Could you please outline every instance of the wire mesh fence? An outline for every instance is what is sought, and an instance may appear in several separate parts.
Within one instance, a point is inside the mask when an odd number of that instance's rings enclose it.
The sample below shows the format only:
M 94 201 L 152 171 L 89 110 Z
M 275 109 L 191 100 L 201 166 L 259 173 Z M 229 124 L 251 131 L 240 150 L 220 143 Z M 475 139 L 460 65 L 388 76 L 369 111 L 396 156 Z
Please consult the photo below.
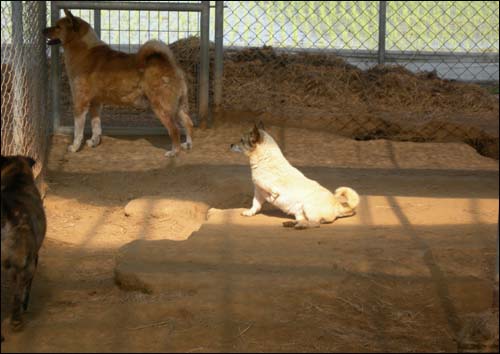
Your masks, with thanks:
M 381 3 L 385 3 L 385 32 L 382 37 L 386 50 L 384 59 L 387 64 L 395 63 L 414 71 L 436 71 L 441 77 L 467 81 L 498 81 L 499 23 L 499 2 L 487 1 L 464 2 L 460 1 L 393 1 L 387 2 L 369 1 L 224 1 L 224 46 L 229 47 L 253 47 L 268 46 L 287 51 L 332 52 L 343 57 L 364 70 L 378 64 L 379 36 L 382 25 L 380 19 Z
M 224 107 L 257 112 L 276 111 L 283 115 L 305 111 L 324 116 L 358 110 L 366 102 L 371 110 L 375 106 L 410 107 L 416 111 L 446 105 L 457 108 L 467 105 L 472 109 L 488 109 L 491 105 L 474 92 L 466 94 L 471 100 L 455 100 L 441 82 L 422 82 L 400 69 L 397 86 L 387 88 L 385 71 L 374 67 L 382 60 L 387 64 L 399 64 L 413 72 L 434 72 L 437 77 L 470 81 L 498 81 L 499 65 L 498 2 L 484 1 L 475 2 L 321 1 L 226 1 L 217 3 L 224 5 L 220 38 L 224 48 L 224 54 L 217 58 L 217 48 L 210 47 L 211 63 L 216 66 L 224 61 L 223 94 Z M 46 146 L 46 132 L 49 125 L 46 114 L 47 74 L 61 79 L 59 108 L 61 117 L 60 124 L 69 128 L 73 125 L 71 94 L 64 67 L 49 72 L 46 65 L 46 50 L 41 31 L 54 3 L 73 3 L 72 12 L 89 22 L 104 41 L 116 49 L 133 53 L 147 40 L 157 38 L 169 44 L 187 77 L 191 107 L 197 107 L 199 91 L 201 16 L 199 11 L 161 11 L 158 6 L 161 2 L 147 2 L 148 9 L 121 10 L 92 7 L 96 2 L 26 2 L 2 2 L 2 153 L 18 152 L 39 156 Z M 132 132 L 143 126 L 163 129 L 151 111 L 109 107 L 103 114 L 103 126 L 128 128 Z M 212 10 L 210 18 L 210 38 L 214 34 L 217 21 Z M 212 75 L 210 90 L 215 86 Z M 370 124 L 360 123 L 364 130 Z M 199 5 L 199 1 L 184 2 Z
M 45 40 L 42 34 L 42 30 L 46 25 L 46 10 L 44 2 L 24 1 L 1 1 L 1 8 L 1 154 L 6 155 L 19 154 L 29 156 L 35 159 L 37 163 L 34 168 L 35 177 L 39 175 L 45 164 L 48 141 L 50 121 L 47 109 L 47 69 Z
M 440 1 L 420 2 L 388 1 L 387 6 L 387 25 L 386 46 L 388 53 L 401 55 L 392 57 L 393 62 L 403 65 L 413 71 L 430 71 L 434 70 L 442 77 L 466 81 L 498 81 L 499 69 L 498 62 L 499 54 L 499 3 L 491 1 L 476 1 L 472 2 L 454 1 Z M 423 53 L 422 60 L 408 60 L 404 57 L 418 57 L 419 53 Z
M 494 82 L 498 85 L 499 63 L 498 2 L 422 1 L 399 2 L 395 1 L 224 1 L 223 27 L 224 65 L 221 105 L 224 110 L 253 112 L 268 120 L 276 120 L 288 125 L 306 126 L 341 134 L 361 140 L 383 138 L 417 141 L 465 141 L 491 157 L 498 156 L 498 139 L 488 132 L 458 123 L 466 115 L 471 121 L 490 119 L 498 114 L 498 99 L 479 86 L 461 82 Z

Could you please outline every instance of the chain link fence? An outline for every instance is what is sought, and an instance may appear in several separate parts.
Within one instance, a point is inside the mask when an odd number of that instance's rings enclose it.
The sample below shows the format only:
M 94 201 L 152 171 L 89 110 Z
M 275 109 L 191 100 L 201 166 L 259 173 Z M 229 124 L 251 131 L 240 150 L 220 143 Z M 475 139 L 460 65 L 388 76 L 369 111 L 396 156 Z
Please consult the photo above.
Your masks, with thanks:
M 309 52 L 335 53 L 363 70 L 379 64 L 379 51 L 383 46 L 382 60 L 387 64 L 399 64 L 413 71 L 436 71 L 440 77 L 465 81 L 498 81 L 499 69 L 499 3 L 492 1 L 477 1 L 471 2 L 455 1 L 332 1 L 224 1 L 224 47 L 230 48 L 273 46 L 277 50 Z
M 499 69 L 499 3 L 494 1 L 437 1 L 421 2 L 389 1 L 387 5 L 387 26 L 386 45 L 388 56 L 392 62 L 402 65 L 413 71 L 436 71 L 440 77 L 465 81 L 498 81 Z
M 498 116 L 498 98 L 476 84 L 486 82 L 498 86 L 499 64 L 499 3 L 488 1 L 465 2 L 457 1 L 275 1 L 224 1 L 223 18 L 223 94 L 215 100 L 226 111 L 249 111 L 264 119 L 292 126 L 299 126 L 327 130 L 361 140 L 381 138 L 415 141 L 465 141 L 484 154 L 498 159 L 498 126 L 494 124 Z
M 45 39 L 42 34 L 42 29 L 46 27 L 46 12 L 45 1 L 1 1 L 1 151 L 2 155 L 18 154 L 32 157 L 37 161 L 33 171 L 37 178 L 45 165 L 49 136 L 50 119 L 47 110 L 47 97 L 48 87 Z

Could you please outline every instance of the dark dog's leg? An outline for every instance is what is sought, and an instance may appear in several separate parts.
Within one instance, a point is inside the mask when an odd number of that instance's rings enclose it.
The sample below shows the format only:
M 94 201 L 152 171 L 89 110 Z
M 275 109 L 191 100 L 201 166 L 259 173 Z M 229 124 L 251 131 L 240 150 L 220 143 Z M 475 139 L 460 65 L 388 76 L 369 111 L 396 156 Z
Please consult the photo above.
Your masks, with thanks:
M 90 114 L 92 130 L 92 137 L 85 142 L 90 147 L 95 147 L 100 144 L 102 131 L 101 126 L 101 121 L 100 116 L 102 109 L 102 105 L 98 103 L 92 102 L 90 106 Z
M 33 260 L 28 260 L 28 264 L 25 268 L 20 270 L 18 268 L 15 277 L 15 287 L 13 304 L 13 308 L 11 320 L 11 325 L 14 330 L 19 330 L 23 323 L 22 316 L 22 310 L 26 310 L 29 301 L 31 286 L 32 281 L 35 269 L 35 264 Z
M 27 282 L 24 293 L 23 306 L 23 311 L 27 311 L 29 303 L 32 284 L 33 279 L 35 271 L 36 271 L 38 262 L 38 255 L 36 255 L 35 258 L 34 262 L 34 266 L 30 267 L 30 271 L 26 270 L 28 279 Z
M 12 274 L 14 290 L 13 300 L 12 307 L 12 312 L 10 322 L 11 328 L 14 330 L 18 330 L 22 325 L 22 309 L 21 311 L 22 303 L 22 299 L 24 288 L 22 285 L 22 276 L 23 270 L 20 271 L 16 269 L 12 269 Z

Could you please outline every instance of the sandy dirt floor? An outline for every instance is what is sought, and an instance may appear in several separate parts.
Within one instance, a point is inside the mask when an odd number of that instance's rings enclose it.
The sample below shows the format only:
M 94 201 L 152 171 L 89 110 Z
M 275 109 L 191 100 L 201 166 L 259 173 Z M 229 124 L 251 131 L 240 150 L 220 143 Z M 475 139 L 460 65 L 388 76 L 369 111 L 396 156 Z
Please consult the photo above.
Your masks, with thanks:
M 238 140 L 249 124 L 221 123 L 212 129 L 195 131 L 194 149 L 171 161 L 163 156 L 169 141 L 164 137 L 105 137 L 100 147 L 67 154 L 68 137 L 54 137 L 49 160 L 45 204 L 49 226 L 33 287 L 32 300 L 23 330 L 14 334 L 9 328 L 7 306 L 2 306 L 2 330 L 6 338 L 1 352 L 126 351 L 200 352 L 215 351 L 315 351 L 423 351 L 498 350 L 498 316 L 487 317 L 492 303 L 498 207 L 498 161 L 479 155 L 472 147 L 461 143 L 418 143 L 381 140 L 357 141 L 328 133 L 296 128 L 270 127 L 290 162 L 331 190 L 343 184 L 356 189 L 362 197 L 357 215 L 317 229 L 301 231 L 286 229 L 280 225 L 288 217 L 270 207 L 251 219 L 239 215 L 243 207 L 250 207 L 253 189 L 246 157 L 229 152 L 229 144 Z M 2 289 L 2 305 L 7 304 L 8 288 Z

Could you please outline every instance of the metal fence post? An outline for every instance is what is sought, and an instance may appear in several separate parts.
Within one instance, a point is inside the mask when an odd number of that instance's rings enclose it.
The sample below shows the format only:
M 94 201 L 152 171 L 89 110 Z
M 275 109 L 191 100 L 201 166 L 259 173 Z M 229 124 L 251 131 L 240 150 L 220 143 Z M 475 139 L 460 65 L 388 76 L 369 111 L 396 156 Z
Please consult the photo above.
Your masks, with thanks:
M 386 1 L 379 1 L 379 25 L 378 48 L 378 64 L 385 64 L 385 57 L 386 35 Z
M 12 1 L 12 43 L 13 51 L 19 59 L 12 64 L 13 72 L 13 79 L 12 83 L 13 99 L 12 103 L 13 111 L 13 132 L 14 154 L 22 154 L 24 138 L 23 124 L 25 121 L 25 105 L 24 98 L 26 86 L 26 82 L 23 82 L 25 67 L 24 43 L 23 32 L 23 6 L 22 1 Z
M 37 7 L 36 13 L 38 16 L 38 23 L 40 32 L 37 37 L 37 46 L 40 50 L 39 56 L 40 62 L 39 66 L 40 66 L 42 78 L 42 82 L 45 86 L 40 93 L 40 101 L 39 103 L 40 107 L 39 112 L 41 112 L 43 116 L 43 119 L 47 119 L 47 96 L 49 85 L 47 78 L 47 62 L 46 41 L 45 37 L 42 35 L 41 30 L 47 27 L 47 6 L 46 1 L 36 1 Z M 46 128 L 48 128 L 49 124 L 44 123 Z M 43 133 L 47 134 L 48 130 Z
M 60 125 L 60 75 L 61 77 L 60 58 L 59 54 L 60 52 L 60 45 L 52 45 L 51 48 L 51 69 L 50 73 L 51 77 L 51 86 L 52 116 L 53 122 L 52 126 L 53 130 L 53 133 L 57 133 Z M 51 23 L 53 27 L 59 18 L 59 7 L 52 0 L 51 5 Z
M 94 30 L 98 38 L 101 39 L 101 10 L 99 9 L 95 9 L 94 12 Z
M 214 101 L 215 109 L 219 110 L 222 103 L 222 87 L 223 65 L 223 24 L 224 18 L 223 13 L 224 5 L 224 1 L 216 1 L 215 10 L 215 57 L 214 84 Z
M 201 28 L 200 31 L 200 76 L 199 89 L 200 87 L 199 96 L 199 120 L 201 128 L 208 127 L 210 122 L 208 122 L 209 104 L 209 25 L 210 1 L 202 1 L 202 7 L 200 23 Z

